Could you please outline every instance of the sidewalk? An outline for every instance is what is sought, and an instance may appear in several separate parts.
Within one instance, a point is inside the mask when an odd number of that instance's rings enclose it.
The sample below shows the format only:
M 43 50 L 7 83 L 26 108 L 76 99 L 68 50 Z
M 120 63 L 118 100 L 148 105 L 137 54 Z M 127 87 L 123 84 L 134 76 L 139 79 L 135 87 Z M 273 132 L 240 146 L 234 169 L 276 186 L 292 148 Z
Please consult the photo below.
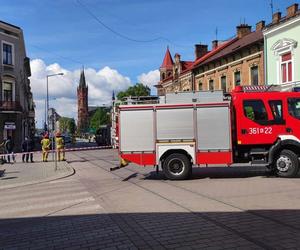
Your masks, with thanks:
M 41 154 L 35 154 L 34 157 L 35 163 L 23 163 L 19 157 L 17 158 L 17 162 L 13 164 L 11 163 L 7 163 L 0 166 L 0 190 L 3 189 L 18 187 L 43 182 L 49 181 L 60 178 L 66 177 L 71 175 L 74 173 L 74 169 L 65 161 L 61 162 L 57 162 L 57 169 L 55 169 L 55 164 L 52 160 L 52 156 L 49 155 L 49 162 L 41 162 Z

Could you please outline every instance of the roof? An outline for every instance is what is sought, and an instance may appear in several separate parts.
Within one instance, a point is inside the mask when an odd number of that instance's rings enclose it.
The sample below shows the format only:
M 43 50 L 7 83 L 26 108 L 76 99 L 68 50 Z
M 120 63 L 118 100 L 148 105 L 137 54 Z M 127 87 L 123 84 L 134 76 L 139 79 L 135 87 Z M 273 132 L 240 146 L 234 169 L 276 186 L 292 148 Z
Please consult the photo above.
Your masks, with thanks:
M 289 17 L 286 16 L 282 17 L 281 18 L 278 23 L 272 23 L 272 22 L 269 24 L 265 26 L 264 30 L 267 30 L 274 27 L 275 26 L 280 25 L 280 24 L 290 20 L 292 19 L 300 16 L 300 10 L 298 10 L 293 16 Z
M 85 78 L 84 69 L 83 69 L 80 76 L 79 86 L 80 88 L 84 88 L 87 87 Z
M 223 50 L 226 46 L 228 46 L 236 41 L 237 41 L 238 38 L 235 38 L 233 39 L 223 43 L 219 46 L 213 50 L 209 52 L 203 56 L 199 58 L 194 62 L 194 66 L 196 66 L 205 61 L 211 57 L 215 55 L 219 52 Z
M 167 52 L 166 50 L 165 56 L 163 62 L 161 66 L 161 68 L 172 69 L 174 63 L 173 62 L 172 57 L 170 53 L 168 46 L 167 48 Z
M 181 61 L 182 71 L 189 69 L 191 69 L 192 65 L 193 67 L 194 62 L 192 61 Z
M 195 63 L 194 65 L 205 64 L 221 58 L 234 52 L 241 49 L 246 47 L 252 44 L 263 40 L 263 34 L 261 30 L 257 30 L 252 32 L 245 36 L 241 38 L 240 39 L 236 38 L 223 45 L 219 46 L 216 50 L 214 50 L 207 54 L 203 57 L 198 59 Z
M 0 20 L 0 23 L 6 25 L 7 25 L 14 28 L 21 30 L 21 28 L 17 26 L 11 24 Z

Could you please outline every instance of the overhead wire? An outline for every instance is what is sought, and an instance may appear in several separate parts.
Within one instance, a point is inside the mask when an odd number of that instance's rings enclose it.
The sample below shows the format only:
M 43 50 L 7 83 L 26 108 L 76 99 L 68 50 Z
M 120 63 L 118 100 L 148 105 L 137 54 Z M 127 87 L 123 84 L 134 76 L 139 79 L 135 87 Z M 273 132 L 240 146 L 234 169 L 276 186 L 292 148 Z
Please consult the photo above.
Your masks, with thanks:
M 117 36 L 132 42 L 141 43 L 150 43 L 158 41 L 164 41 L 175 46 L 180 47 L 188 47 L 186 46 L 177 44 L 173 42 L 169 39 L 161 36 L 150 39 L 142 40 L 144 39 L 136 39 L 119 32 L 112 28 L 108 25 L 105 23 L 88 8 L 87 5 L 86 5 L 79 0 L 76 0 L 76 1 L 83 9 L 86 12 L 102 26 Z
M 36 49 L 44 51 L 48 53 L 49 54 L 51 54 L 62 59 L 73 62 L 73 63 L 81 65 L 85 65 L 84 63 L 69 57 L 63 56 L 53 52 L 46 49 L 33 44 L 29 44 L 29 46 L 36 48 Z

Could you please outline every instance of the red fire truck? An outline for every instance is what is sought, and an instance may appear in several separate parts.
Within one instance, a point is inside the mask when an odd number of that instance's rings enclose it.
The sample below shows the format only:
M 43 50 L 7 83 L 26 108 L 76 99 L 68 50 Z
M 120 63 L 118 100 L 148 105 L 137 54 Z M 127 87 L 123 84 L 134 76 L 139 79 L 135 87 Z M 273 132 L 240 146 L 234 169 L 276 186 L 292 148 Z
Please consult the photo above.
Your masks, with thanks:
M 224 95 L 222 91 L 208 92 L 188 92 L 168 94 L 156 104 L 119 105 L 119 155 L 124 160 L 145 166 L 150 165 L 162 168 L 165 176 L 169 179 L 175 180 L 188 178 L 191 174 L 193 165 L 225 165 L 230 166 L 236 163 L 249 163 L 249 165 L 259 165 L 268 167 L 281 177 L 295 177 L 299 170 L 300 144 L 300 94 L 298 84 L 291 84 L 283 86 L 262 86 L 236 87 L 232 93 Z

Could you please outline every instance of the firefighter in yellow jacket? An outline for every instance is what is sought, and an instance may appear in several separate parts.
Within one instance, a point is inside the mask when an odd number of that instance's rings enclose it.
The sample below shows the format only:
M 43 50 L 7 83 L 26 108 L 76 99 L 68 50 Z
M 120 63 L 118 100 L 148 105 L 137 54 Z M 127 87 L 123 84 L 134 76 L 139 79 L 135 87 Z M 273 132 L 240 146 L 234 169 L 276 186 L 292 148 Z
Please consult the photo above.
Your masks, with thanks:
M 50 148 L 50 143 L 51 145 L 50 141 L 49 136 L 47 133 L 43 136 L 45 137 L 41 140 L 42 150 L 42 158 L 43 162 L 47 162 L 48 160 L 48 156 Z
M 57 131 L 55 141 L 56 146 L 57 156 L 58 161 L 65 161 L 64 143 L 64 141 L 59 131 L 58 133 Z

